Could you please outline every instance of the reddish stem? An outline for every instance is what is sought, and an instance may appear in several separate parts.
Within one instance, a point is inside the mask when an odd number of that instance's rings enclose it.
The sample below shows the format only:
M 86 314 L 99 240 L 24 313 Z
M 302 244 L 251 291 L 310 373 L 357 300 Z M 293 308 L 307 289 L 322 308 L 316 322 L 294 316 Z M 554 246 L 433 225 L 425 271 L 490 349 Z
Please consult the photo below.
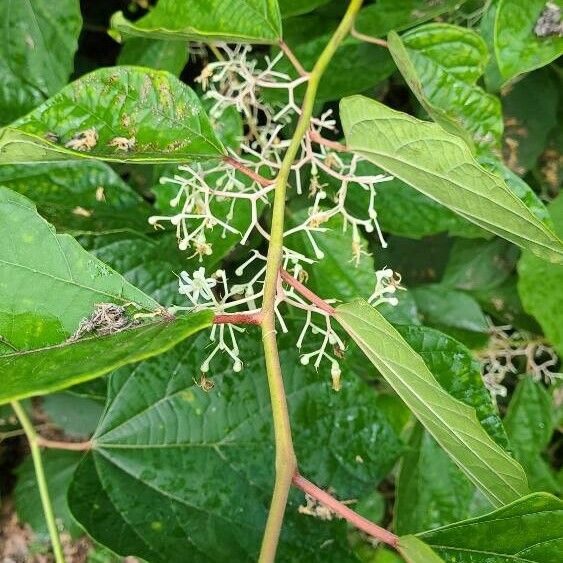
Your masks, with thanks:
M 344 145 L 340 143 L 323 138 L 318 132 L 310 130 L 309 133 L 309 137 L 312 141 L 326 146 L 335 150 L 339 152 L 349 152 L 349 149 Z
M 398 536 L 379 526 L 371 522 L 354 511 L 315 485 L 299 474 L 295 474 L 293 478 L 293 484 L 310 496 L 320 502 L 331 510 L 345 519 L 351 524 L 360 530 L 380 541 L 396 548 L 399 540 Z
M 260 175 L 254 171 L 250 169 L 234 158 L 226 155 L 223 159 L 225 162 L 238 170 L 264 187 L 272 185 L 273 181 L 266 178 Z
M 40 436 L 37 436 L 36 442 L 38 446 L 43 447 L 57 449 L 71 450 L 76 451 L 87 451 L 91 449 L 92 445 L 91 441 L 81 442 L 67 442 L 47 439 Z
M 334 308 L 323 300 L 286 271 L 284 269 L 280 269 L 281 278 L 287 283 L 293 287 L 303 296 L 320 309 L 332 316 L 335 312 Z
M 216 315 L 213 320 L 213 324 L 234 324 L 238 325 L 243 324 L 260 325 L 262 321 L 262 316 L 261 312 L 257 313 L 231 313 Z
M 293 52 L 285 42 L 284 40 L 280 40 L 279 45 L 281 49 L 290 61 L 294 67 L 301 76 L 309 76 L 309 74 L 304 68 Z

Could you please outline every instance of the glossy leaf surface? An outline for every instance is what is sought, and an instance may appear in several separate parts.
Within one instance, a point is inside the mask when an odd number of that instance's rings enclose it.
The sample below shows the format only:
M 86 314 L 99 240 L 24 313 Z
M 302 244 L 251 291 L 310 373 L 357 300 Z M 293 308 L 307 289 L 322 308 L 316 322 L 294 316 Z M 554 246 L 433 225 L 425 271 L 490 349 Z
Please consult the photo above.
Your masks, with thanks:
M 98 69 L 70 84 L 35 110 L 0 131 L 0 164 L 65 160 L 72 158 L 93 158 L 121 162 L 183 162 L 195 159 L 222 157 L 224 150 L 216 136 L 196 94 L 187 86 L 167 72 L 135 67 L 122 66 Z

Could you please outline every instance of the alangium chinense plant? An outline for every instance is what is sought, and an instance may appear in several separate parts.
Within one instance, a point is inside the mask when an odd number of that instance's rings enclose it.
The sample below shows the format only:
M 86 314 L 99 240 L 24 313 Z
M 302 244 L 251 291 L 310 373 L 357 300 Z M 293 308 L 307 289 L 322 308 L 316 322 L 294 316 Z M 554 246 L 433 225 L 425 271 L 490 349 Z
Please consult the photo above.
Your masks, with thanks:
M 65 560 L 48 480 L 52 450 L 68 450 L 74 458 L 65 497 L 72 518 L 95 540 L 121 556 L 134 555 L 149 561 L 350 561 L 399 556 L 408 562 L 471 561 L 555 561 L 562 548 L 557 480 L 538 460 L 551 437 L 543 434 L 532 454 L 514 429 L 529 396 L 544 408 L 551 398 L 540 382 L 558 387 L 557 334 L 529 296 L 538 290 L 534 275 L 560 275 L 563 247 L 543 200 L 518 175 L 518 143 L 504 133 L 500 98 L 523 75 L 552 62 L 561 50 L 560 4 L 531 1 L 470 2 L 475 10 L 461 11 L 463 1 L 346 3 L 209 0 L 161 0 L 134 23 L 120 12 L 112 16 L 110 34 L 125 44 L 117 66 L 95 70 L 64 86 L 71 70 L 63 62 L 77 47 L 64 43 L 58 57 L 48 59 L 53 74 L 37 78 L 53 21 L 38 1 L 3 14 L 24 37 L 9 40 L 26 55 L 12 61 L 11 81 L 20 85 L 0 130 L 0 281 L 0 403 L 10 404 L 27 438 L 55 561 Z M 85 382 L 111 373 L 101 393 L 106 402 L 88 442 L 45 437 L 33 424 L 36 404 L 23 400 L 72 387 L 76 396 L 95 396 Z M 411 289 L 387 259 L 401 228 L 413 239 L 446 231 L 458 237 L 441 283 Z M 534 322 L 521 329 L 501 290 L 518 261 L 520 297 L 537 317 L 548 338 L 533 336 Z M 412 92 L 410 104 L 422 120 L 381 103 L 394 81 Z M 81 24 L 78 2 L 64 0 L 53 17 L 77 36 Z M 507 44 L 513 4 L 525 15 L 527 35 Z M 497 406 L 520 371 L 530 374 L 518 384 L 503 424 Z M 393 494 L 392 523 L 374 486 L 386 477 Z M 366 50 L 380 78 L 354 68 Z M 193 90 L 178 78 L 190 52 Z M 493 273 L 479 286 L 474 271 L 486 260 Z M 455 508 L 434 509 L 433 501 L 458 495 Z M 484 319 L 482 302 L 509 324 Z M 444 493 L 432 475 L 443 475 L 456 493 Z M 122 180 L 141 177 L 137 193 Z M 422 225 L 403 227 L 412 213 Z M 317 25 L 324 33 L 303 38 Z M 36 173 L 37 183 L 20 180 Z M 477 350 L 474 355 L 455 336 Z

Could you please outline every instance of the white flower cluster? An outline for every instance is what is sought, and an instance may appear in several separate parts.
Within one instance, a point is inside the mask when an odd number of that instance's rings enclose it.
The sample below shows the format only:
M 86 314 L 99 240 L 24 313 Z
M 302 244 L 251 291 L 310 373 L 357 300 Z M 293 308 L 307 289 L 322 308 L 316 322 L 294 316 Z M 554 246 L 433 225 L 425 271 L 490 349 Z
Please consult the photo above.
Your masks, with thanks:
M 237 234 L 244 245 L 254 231 L 268 241 L 270 236 L 260 223 L 260 211 L 268 204 L 289 143 L 281 131 L 300 116 L 301 111 L 296 102 L 296 89 L 308 80 L 308 75 L 301 68 L 297 79 L 275 69 L 284 55 L 282 51 L 273 58 L 265 57 L 262 69 L 251 55 L 251 46 L 218 45 L 218 60 L 208 64 L 197 80 L 213 103 L 210 112 L 211 118 L 219 118 L 226 108 L 234 107 L 244 116 L 247 132 L 239 145 L 239 152 L 214 163 L 198 163 L 179 167 L 179 174 L 161 178 L 161 183 L 177 185 L 178 191 L 170 203 L 175 213 L 150 217 L 150 222 L 157 227 L 167 221 L 175 228 L 180 249 L 189 251 L 201 260 L 213 252 L 209 231 L 219 227 L 224 238 L 229 233 Z M 383 174 L 361 175 L 356 172 L 361 156 L 340 155 L 338 144 L 324 141 L 321 133 L 334 130 L 335 124 L 330 111 L 312 120 L 310 129 L 302 140 L 298 154 L 291 167 L 289 185 L 297 195 L 304 194 L 312 200 L 305 219 L 285 231 L 284 238 L 301 232 L 310 243 L 313 258 L 285 245 L 283 249 L 284 268 L 292 268 L 296 278 L 304 274 L 301 264 L 310 264 L 324 257 L 314 237 L 327 229 L 325 223 L 334 217 L 340 217 L 343 231 L 351 230 L 351 261 L 357 265 L 366 252 L 362 246 L 360 230 L 377 233 L 382 246 L 386 246 L 377 218 L 375 206 L 377 183 L 393 179 Z M 235 271 L 239 277 L 255 261 L 262 262 L 249 281 L 229 288 L 224 271 L 220 270 L 208 278 L 202 267 L 190 276 L 184 271 L 180 277 L 180 291 L 190 302 L 189 308 L 208 307 L 219 313 L 242 307 L 259 310 L 266 258 L 254 249 L 249 259 Z M 345 347 L 330 325 L 330 315 L 306 301 L 291 287 L 285 290 L 280 282 L 276 314 L 282 330 L 288 331 L 278 308 L 282 302 L 306 310 L 306 321 L 297 343 L 300 348 L 308 333 L 321 336 L 321 347 L 303 355 L 301 361 L 305 365 L 312 360 L 317 370 L 323 358 L 330 362 L 334 388 L 339 386 L 340 368 L 337 358 Z M 235 333 L 243 329 L 229 325 L 214 326 L 210 339 L 217 344 L 202 365 L 202 371 L 207 371 L 211 360 L 218 351 L 223 351 L 233 358 L 233 370 L 238 371 L 242 368 Z M 369 301 L 376 306 L 382 303 L 396 304 L 395 290 L 399 283 L 389 269 L 376 273 L 376 287 Z M 348 210 L 347 199 L 350 189 L 366 191 L 369 203 L 364 217 L 357 217 Z M 250 206 L 250 220 L 243 230 L 233 227 L 233 220 L 240 206 Z M 323 316 L 322 323 L 313 322 L 314 314 Z M 267 91 L 282 93 L 272 97 Z M 339 187 L 331 189 L 324 181 Z

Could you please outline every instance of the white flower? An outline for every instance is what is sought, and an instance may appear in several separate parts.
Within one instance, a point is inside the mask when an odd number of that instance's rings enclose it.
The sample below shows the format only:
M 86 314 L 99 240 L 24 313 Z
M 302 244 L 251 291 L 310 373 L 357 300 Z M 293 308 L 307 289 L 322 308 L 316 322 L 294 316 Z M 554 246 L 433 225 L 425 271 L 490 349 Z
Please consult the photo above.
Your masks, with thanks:
M 214 300 L 212 289 L 218 283 L 214 277 L 206 278 L 205 267 L 201 267 L 193 273 L 193 278 L 185 271 L 180 272 L 179 293 L 186 295 L 194 305 L 198 304 L 201 296 L 205 302 Z
M 382 304 L 387 303 L 392 306 L 396 306 L 398 304 L 398 300 L 394 295 L 398 287 L 401 290 L 400 283 L 401 279 L 400 275 L 396 274 L 390 268 L 384 268 L 384 269 L 376 271 L 376 283 L 375 288 L 371 296 L 369 297 L 368 302 L 375 307 Z

